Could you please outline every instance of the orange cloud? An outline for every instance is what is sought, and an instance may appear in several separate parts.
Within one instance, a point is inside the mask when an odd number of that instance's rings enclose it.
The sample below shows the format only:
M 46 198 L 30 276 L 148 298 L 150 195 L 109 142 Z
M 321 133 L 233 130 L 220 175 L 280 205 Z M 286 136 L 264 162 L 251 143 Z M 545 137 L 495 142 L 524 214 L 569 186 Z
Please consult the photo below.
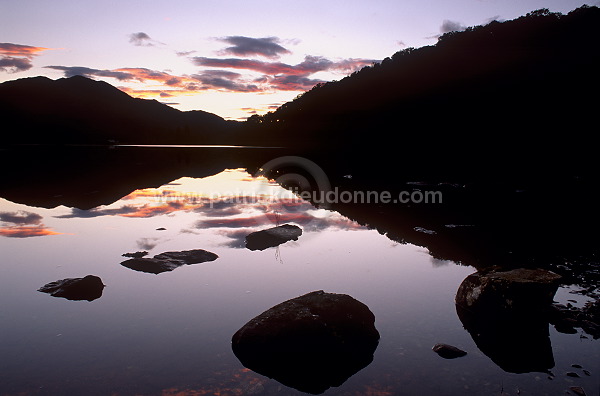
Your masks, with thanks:
M 21 226 L 17 227 L 0 228 L 0 236 L 10 237 L 15 238 L 22 238 L 42 236 L 53 235 L 61 235 L 62 233 L 55 232 L 50 229 L 43 226 L 34 226 L 36 227 L 28 226 Z
M 130 77 L 130 79 L 134 79 L 142 82 L 149 81 L 156 81 L 169 86 L 180 86 L 186 82 L 192 82 L 192 80 L 186 77 L 181 77 L 168 74 L 168 73 L 152 70 L 145 68 L 120 68 L 113 71 L 118 72 L 127 73 Z
M 310 89 L 318 83 L 323 83 L 323 80 L 312 79 L 308 77 L 315 73 L 323 71 L 328 71 L 348 73 L 373 63 L 373 60 L 365 59 L 347 59 L 339 61 L 332 61 L 320 56 L 306 56 L 303 62 L 295 65 L 291 65 L 280 62 L 268 62 L 251 59 L 229 58 L 225 59 L 201 57 L 195 57 L 191 58 L 192 62 L 198 66 L 248 70 L 261 73 L 264 75 L 254 81 L 255 82 L 279 91 L 304 91 Z
M 192 210 L 202 205 L 188 205 L 184 203 L 180 202 L 172 202 L 157 206 L 151 206 L 145 205 L 136 209 L 135 211 L 127 213 L 119 214 L 124 217 L 145 218 L 168 214 L 179 211 L 185 211 Z
M 195 94 L 204 91 L 214 90 L 229 92 L 249 92 L 262 93 L 274 91 L 307 91 L 324 80 L 309 78 L 312 74 L 323 71 L 342 73 L 348 73 L 375 62 L 368 59 L 348 59 L 333 61 L 320 56 L 306 56 L 304 61 L 292 66 L 281 62 L 272 62 L 249 59 L 193 57 L 189 58 L 195 65 L 206 68 L 192 75 L 174 75 L 166 72 L 136 67 L 127 67 L 109 70 L 97 69 L 80 66 L 44 66 L 48 68 L 62 71 L 66 77 L 81 75 L 91 78 L 96 77 L 111 78 L 126 82 L 155 83 L 161 86 L 156 88 L 152 87 L 139 89 L 128 87 L 118 87 L 123 91 L 137 98 L 165 98 Z M 235 40 L 242 39 L 238 49 L 248 53 L 259 51 L 268 51 L 276 43 L 263 39 L 251 39 L 235 36 Z M 24 70 L 32 65 L 23 64 L 23 58 L 6 58 L 0 67 Z M 17 49 L 7 46 L 5 50 L 11 53 L 26 53 L 27 49 Z M 236 70 L 245 70 L 260 73 L 260 76 L 239 74 Z M 30 47 L 31 53 L 35 53 L 34 48 L 45 49 L 40 47 Z M 252 113 L 259 109 L 247 109 Z
M 0 222 L 4 223 L 0 230 L 0 236 L 19 238 L 52 235 L 58 235 L 62 233 L 55 232 L 45 226 L 42 222 L 43 217 L 37 213 L 20 210 L 22 211 L 10 212 L 0 212 Z
M 139 189 L 132 192 L 126 196 L 120 199 L 123 200 L 130 200 L 138 198 L 147 198 L 147 197 L 160 199 L 161 197 L 174 196 L 178 193 L 172 190 L 145 189 Z
M 291 65 L 279 62 L 270 62 L 248 59 L 232 58 L 222 59 L 202 57 L 195 57 L 191 58 L 193 63 L 199 66 L 241 69 L 256 71 L 271 76 L 307 76 L 314 73 L 322 71 L 341 71 L 350 72 L 362 67 L 372 64 L 375 60 L 363 59 L 347 59 L 335 62 L 320 56 L 306 56 L 303 62 L 296 65 Z
M 33 67 L 32 61 L 33 57 L 38 55 L 38 53 L 50 49 L 43 47 L 38 47 L 9 43 L 0 43 L 0 71 L 12 73 L 29 70 Z
M 38 55 L 38 53 L 43 51 L 50 50 L 50 48 L 30 46 L 10 43 L 0 43 L 0 55 L 4 56 L 13 57 L 25 57 L 30 58 L 34 56 Z

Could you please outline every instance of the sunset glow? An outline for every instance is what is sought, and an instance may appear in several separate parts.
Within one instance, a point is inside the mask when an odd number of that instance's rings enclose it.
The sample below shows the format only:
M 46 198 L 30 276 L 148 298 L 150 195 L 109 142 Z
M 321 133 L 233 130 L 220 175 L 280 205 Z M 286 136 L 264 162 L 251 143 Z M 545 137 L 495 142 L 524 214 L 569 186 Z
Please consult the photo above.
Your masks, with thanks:
M 262 114 L 320 83 L 340 79 L 365 66 L 382 60 L 405 48 L 435 44 L 439 34 L 497 20 L 511 19 L 540 8 L 548 8 L 552 11 L 567 12 L 586 3 L 578 0 L 531 0 L 514 3 L 470 0 L 438 1 L 425 5 L 415 0 L 404 2 L 381 1 L 370 3 L 352 1 L 343 3 L 305 2 L 274 7 L 271 3 L 234 1 L 229 3 L 181 1 L 175 3 L 131 2 L 120 4 L 118 13 L 98 2 L 74 3 L 62 0 L 51 3 L 35 0 L 24 2 L 3 2 L 0 6 L 0 34 L 4 42 L 0 44 L 0 82 L 39 75 L 54 79 L 79 75 L 108 82 L 134 97 L 155 99 L 181 110 L 204 110 L 226 118 L 243 120 L 254 114 Z
M 546 8 L 559 12 L 566 12 L 582 5 L 585 1 L 531 0 L 515 3 L 460 0 L 433 3 L 425 7 L 416 0 L 401 3 L 385 1 L 370 3 L 352 1 L 343 3 L 306 2 L 275 7 L 265 2 L 204 2 L 180 1 L 173 3 L 145 2 L 141 4 L 130 2 L 120 4 L 118 16 L 99 2 L 86 2 L 74 7 L 72 3 L 64 0 L 50 3 L 38 0 L 27 2 L 3 2 L 0 6 L 0 34 L 5 42 L 0 44 L 0 82 L 43 74 L 54 79 L 79 75 L 108 82 L 134 97 L 158 100 L 181 110 L 204 110 L 229 119 L 244 119 L 253 114 L 262 114 L 310 89 L 317 83 L 340 79 L 365 66 L 382 60 L 405 48 L 434 44 L 441 33 L 498 20 L 514 18 L 535 9 Z

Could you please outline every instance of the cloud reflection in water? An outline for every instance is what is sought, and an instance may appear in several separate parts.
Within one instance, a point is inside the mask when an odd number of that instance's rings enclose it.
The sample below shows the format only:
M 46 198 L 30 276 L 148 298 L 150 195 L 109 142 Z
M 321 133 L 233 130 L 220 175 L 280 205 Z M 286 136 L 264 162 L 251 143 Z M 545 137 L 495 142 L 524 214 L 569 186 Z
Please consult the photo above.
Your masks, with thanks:
M 224 245 L 243 249 L 245 236 L 259 229 L 287 223 L 296 224 L 306 232 L 318 232 L 329 228 L 349 230 L 365 228 L 335 212 L 315 208 L 310 203 L 295 196 L 272 181 L 263 177 L 253 178 L 245 171 L 238 169 L 224 171 L 214 176 L 198 179 L 184 177 L 157 188 L 136 190 L 111 205 L 103 206 L 88 210 L 73 208 L 69 212 L 56 218 L 89 218 L 103 216 L 118 216 L 132 218 L 148 218 L 167 215 L 172 216 L 183 212 L 194 215 L 194 222 L 180 229 L 179 233 L 196 233 L 201 230 L 214 229 L 215 233 L 231 239 Z M 147 241 L 141 241 L 140 247 L 145 247 Z
M 27 211 L 20 210 L 15 212 L 0 212 L 0 236 L 15 238 L 23 238 L 52 235 L 60 235 L 61 233 L 53 231 L 51 228 L 45 226 L 42 222 L 43 217 L 39 214 Z

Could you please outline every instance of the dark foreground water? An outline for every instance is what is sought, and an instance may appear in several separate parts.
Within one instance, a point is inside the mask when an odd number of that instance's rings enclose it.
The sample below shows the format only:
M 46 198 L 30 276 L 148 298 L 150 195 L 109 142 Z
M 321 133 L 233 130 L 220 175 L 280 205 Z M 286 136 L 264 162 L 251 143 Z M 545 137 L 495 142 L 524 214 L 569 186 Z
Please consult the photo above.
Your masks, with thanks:
M 503 370 L 490 357 L 481 352 L 457 316 L 453 298 L 462 280 L 476 269 L 431 257 L 427 248 L 395 241 L 332 210 L 315 208 L 264 177 L 254 177 L 232 161 L 231 168 L 206 172 L 206 177 L 187 177 L 193 170 L 155 184 L 142 180 L 139 187 L 120 193 L 118 199 L 95 206 L 97 192 L 130 176 L 126 167 L 81 178 L 74 163 L 73 175 L 61 168 L 59 178 L 39 187 L 27 181 L 31 174 L 13 175 L 8 195 L 17 202 L 0 198 L 0 395 L 289 395 L 304 394 L 245 368 L 231 351 L 231 336 L 247 321 L 276 304 L 315 290 L 347 294 L 366 304 L 375 316 L 375 325 L 381 337 L 371 364 L 324 394 L 337 395 L 563 395 L 573 386 L 581 386 L 589 396 L 600 392 L 600 343 L 580 330 L 573 334 L 560 333 L 548 325 L 554 365 L 549 372 L 510 373 Z M 124 253 L 147 251 L 150 257 L 163 252 L 202 249 L 218 254 L 218 259 L 157 274 L 136 271 L 121 265 Z M 36 291 L 40 286 L 59 279 L 82 277 L 89 274 L 99 276 L 106 286 L 101 297 L 92 301 L 72 301 Z M 296 240 L 275 247 L 253 251 L 245 248 L 244 239 L 250 232 L 286 223 L 299 225 L 304 233 Z M 457 359 L 445 360 L 431 350 L 436 343 L 447 343 L 463 349 L 468 355 Z M 561 286 L 554 300 L 581 306 L 587 298 L 571 293 L 576 287 Z M 178 164 L 181 169 L 197 166 L 182 159 Z M 51 184 L 61 184 L 64 194 L 53 190 Z M 96 181 L 98 189 L 89 188 Z M 567 376 L 572 371 L 580 377 Z

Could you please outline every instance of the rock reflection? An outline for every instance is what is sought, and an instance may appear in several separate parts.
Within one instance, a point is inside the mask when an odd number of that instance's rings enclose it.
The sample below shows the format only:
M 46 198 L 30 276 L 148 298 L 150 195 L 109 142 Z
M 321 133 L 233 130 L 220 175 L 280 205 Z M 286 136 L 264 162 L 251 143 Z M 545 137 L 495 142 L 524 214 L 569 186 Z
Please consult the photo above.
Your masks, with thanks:
M 552 272 L 539 269 L 519 269 L 504 271 L 497 268 L 470 274 L 461 284 L 456 294 L 456 308 L 458 316 L 465 328 L 469 332 L 479 349 L 503 370 L 511 373 L 546 372 L 555 366 L 549 334 L 549 313 L 553 297 L 559 285 L 560 276 Z
M 302 234 L 302 229 L 295 225 L 286 224 L 279 226 L 251 233 L 245 237 L 246 247 L 250 250 L 264 250 L 271 247 L 275 247 L 292 240 L 297 240 Z
M 379 340 L 379 334 L 374 325 L 375 317 L 366 305 L 347 295 L 315 291 L 279 304 L 262 313 L 247 323 L 233 335 L 232 342 L 233 352 L 244 366 L 258 373 L 274 379 L 285 385 L 307 393 L 319 394 L 334 386 L 339 386 L 356 373 L 371 363 Z
M 200 249 L 195 250 L 172 252 L 166 252 L 156 255 L 152 258 L 135 257 L 121 262 L 122 266 L 132 269 L 136 271 L 157 274 L 172 271 L 177 268 L 186 265 L 196 264 L 204 262 L 216 260 L 219 256 L 214 253 Z
M 54 297 L 61 297 L 70 300 L 83 300 L 92 301 L 101 297 L 105 286 L 102 282 L 101 278 L 93 275 L 88 275 L 83 278 L 69 278 L 49 283 L 41 287 L 38 291 L 47 293 Z

